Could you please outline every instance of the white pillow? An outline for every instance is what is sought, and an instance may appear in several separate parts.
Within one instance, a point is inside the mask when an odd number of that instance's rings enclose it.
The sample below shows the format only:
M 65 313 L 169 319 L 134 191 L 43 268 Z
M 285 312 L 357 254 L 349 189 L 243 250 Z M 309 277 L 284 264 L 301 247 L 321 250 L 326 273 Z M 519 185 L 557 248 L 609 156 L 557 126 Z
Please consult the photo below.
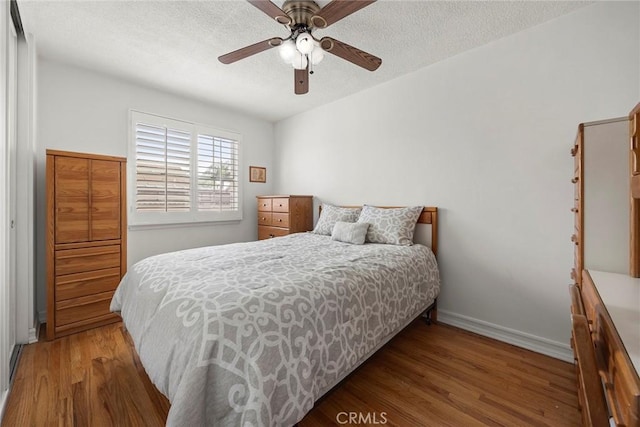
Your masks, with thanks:
M 315 228 L 314 228 L 313 232 L 317 234 L 327 235 L 331 235 L 334 227 L 335 223 L 339 221 L 355 223 L 357 220 L 361 210 L 361 208 L 352 208 L 338 207 L 327 204 L 322 204 L 322 208 L 321 213 Z
M 332 240 L 336 240 L 342 242 L 360 245 L 364 244 L 369 224 L 360 222 L 355 222 L 355 223 L 339 221 L 335 223 L 331 236 Z
M 413 244 L 413 236 L 416 224 L 419 217 L 423 210 L 422 206 L 409 207 L 403 208 L 381 208 L 365 205 L 357 221 L 370 224 L 369 225 L 366 237 L 366 242 L 391 244 L 409 246 Z

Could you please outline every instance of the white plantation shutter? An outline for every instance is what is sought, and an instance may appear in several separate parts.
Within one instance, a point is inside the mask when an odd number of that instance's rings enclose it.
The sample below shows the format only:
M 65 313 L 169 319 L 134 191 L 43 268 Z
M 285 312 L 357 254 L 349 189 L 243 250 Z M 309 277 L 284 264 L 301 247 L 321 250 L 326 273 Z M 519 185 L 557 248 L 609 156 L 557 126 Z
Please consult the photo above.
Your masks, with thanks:
M 136 170 L 136 211 L 166 212 L 177 211 L 189 211 L 191 207 L 190 153 L 191 137 L 189 133 L 178 130 L 141 123 L 135 123 Z
M 129 159 L 129 200 L 130 214 L 129 221 L 131 225 L 152 225 L 241 219 L 240 150 L 240 135 L 206 126 L 176 120 L 139 112 L 131 111 L 132 134 Z
M 198 138 L 198 202 L 197 207 L 199 211 L 233 211 L 238 209 L 238 144 L 235 140 L 200 134 Z

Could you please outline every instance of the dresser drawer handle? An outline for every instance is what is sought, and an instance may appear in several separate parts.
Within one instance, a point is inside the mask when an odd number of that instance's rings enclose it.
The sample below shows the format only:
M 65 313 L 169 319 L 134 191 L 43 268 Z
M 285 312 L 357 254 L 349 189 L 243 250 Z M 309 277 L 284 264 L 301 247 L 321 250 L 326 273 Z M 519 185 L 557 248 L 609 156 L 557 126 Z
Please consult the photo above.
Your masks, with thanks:
M 265 221 L 266 221 L 266 217 L 262 217 L 262 220 Z
M 571 181 L 573 184 L 577 183 L 579 179 L 578 177 L 574 177 Z
M 572 208 L 571 207 L 571 212 L 577 213 L 578 212 L 578 208 L 574 208 L 576 207 Z
M 278 222 L 282 222 L 282 219 L 278 219 Z
M 571 156 L 574 157 L 577 153 L 577 146 L 574 146 L 571 150 Z
M 574 233 L 571 237 L 571 241 L 575 243 L 576 244 L 578 244 L 578 239 L 576 235 Z

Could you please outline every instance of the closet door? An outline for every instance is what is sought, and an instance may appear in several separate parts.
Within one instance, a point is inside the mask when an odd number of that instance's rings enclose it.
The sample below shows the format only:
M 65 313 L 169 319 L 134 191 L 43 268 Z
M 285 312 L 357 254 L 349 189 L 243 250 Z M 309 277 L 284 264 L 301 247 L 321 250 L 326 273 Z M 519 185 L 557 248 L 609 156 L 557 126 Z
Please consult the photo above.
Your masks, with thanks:
M 10 2 L 1 2 L 0 7 L 0 408 L 2 408 L 8 392 L 10 379 L 12 355 L 15 347 L 15 295 L 16 291 L 15 258 L 15 205 L 16 196 L 15 192 L 16 106 L 16 33 L 10 15 Z

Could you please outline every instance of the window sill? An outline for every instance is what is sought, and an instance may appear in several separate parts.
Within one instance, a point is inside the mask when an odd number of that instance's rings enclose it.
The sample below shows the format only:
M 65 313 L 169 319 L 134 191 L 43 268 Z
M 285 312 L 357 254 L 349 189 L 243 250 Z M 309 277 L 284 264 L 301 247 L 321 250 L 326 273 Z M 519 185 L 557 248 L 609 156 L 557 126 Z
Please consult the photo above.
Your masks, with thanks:
M 187 228 L 200 227 L 207 227 L 221 225 L 239 224 L 242 220 L 238 219 L 236 220 L 205 221 L 178 222 L 174 223 L 139 224 L 132 224 L 128 225 L 128 231 L 137 231 L 161 229 Z

